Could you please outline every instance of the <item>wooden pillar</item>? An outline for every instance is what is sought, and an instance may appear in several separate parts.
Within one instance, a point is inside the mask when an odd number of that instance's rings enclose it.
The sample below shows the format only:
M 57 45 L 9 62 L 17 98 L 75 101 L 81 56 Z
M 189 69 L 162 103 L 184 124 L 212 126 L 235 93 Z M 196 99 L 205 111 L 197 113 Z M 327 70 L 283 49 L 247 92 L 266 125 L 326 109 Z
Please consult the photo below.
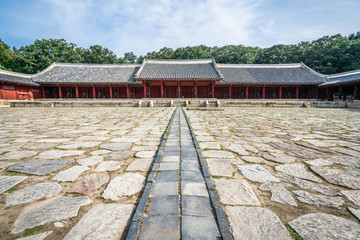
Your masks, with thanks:
M 339 91 L 338 99 L 341 100 L 342 98 L 341 97 L 342 93 L 342 89 L 340 85 L 339 88 L 338 87 Z
M 59 93 L 59 98 L 62 98 L 62 93 L 61 86 L 58 87 Z
M 92 86 L 92 91 L 93 95 L 92 93 L 94 99 L 95 97 L 96 99 L 96 91 L 95 86 Z
M 329 95 L 329 88 L 326 88 L 326 100 L 330 100 Z
M 178 81 L 178 98 L 182 97 L 180 95 L 180 81 Z
M 262 91 L 262 98 L 265 99 L 265 95 L 266 91 L 265 90 L 265 86 L 263 86 Z
M 164 84 L 162 80 L 161 83 L 161 98 L 164 98 Z
M 227 98 L 231 99 L 231 95 L 232 93 L 231 89 L 231 85 L 229 85 L 229 97 Z
M 354 87 L 354 100 L 358 100 L 358 87 L 356 84 Z
M 144 85 L 143 89 L 144 87 L 144 98 L 146 98 L 146 82 L 143 82 L 143 87 Z
M 76 98 L 79 98 L 79 90 L 77 85 L 76 88 Z
M 198 91 L 197 87 L 197 83 L 195 80 L 194 87 L 194 94 L 195 96 L 193 97 L 197 98 L 198 94 L 197 96 L 197 89 Z
M 314 87 L 314 93 L 315 99 L 318 99 L 319 97 L 319 89 L 316 87 Z
M 42 96 L 42 98 L 45 98 L 45 88 L 43 85 L 41 88 Z
M 130 96 L 129 91 L 129 87 L 130 86 L 126 85 L 126 98 L 129 98 L 129 94 Z
M 212 82 L 212 96 L 210 97 L 215 98 L 214 92 L 215 82 L 216 81 Z
M 249 86 L 246 86 L 246 99 L 250 98 L 249 97 Z
M 113 94 L 112 87 L 110 84 L 109 88 L 110 92 L 110 98 L 113 98 Z
M 296 90 L 296 99 L 299 99 L 299 87 L 297 85 Z
M 279 99 L 282 99 L 282 86 L 280 86 L 279 89 Z

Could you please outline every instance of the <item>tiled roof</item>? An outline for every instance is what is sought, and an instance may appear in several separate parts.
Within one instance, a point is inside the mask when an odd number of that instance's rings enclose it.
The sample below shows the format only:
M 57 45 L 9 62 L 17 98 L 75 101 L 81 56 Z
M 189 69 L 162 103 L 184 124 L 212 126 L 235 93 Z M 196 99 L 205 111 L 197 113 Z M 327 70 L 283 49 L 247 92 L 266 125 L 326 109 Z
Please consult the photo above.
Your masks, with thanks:
M 218 67 L 223 76 L 224 84 L 227 83 L 258 84 L 275 84 L 298 85 L 309 85 L 317 84 L 321 83 L 325 81 L 325 76 L 321 74 L 314 71 L 301 62 L 296 64 L 263 64 L 259 65 L 253 64 L 218 64 Z
M 0 70 L 0 82 L 4 82 L 9 83 L 18 84 L 32 86 L 39 86 L 39 84 L 33 82 L 31 78 L 33 75 L 28 74 L 24 74 L 13 72 L 2 70 Z
M 221 80 L 222 76 L 217 68 L 215 61 L 212 59 L 188 60 L 161 60 L 145 59 L 139 71 L 136 75 L 135 79 L 154 80 L 154 79 L 181 80 L 203 80 L 207 79 L 212 80 Z
M 360 83 L 360 70 L 354 70 L 356 71 L 352 71 L 341 73 L 330 75 L 327 76 L 327 81 L 324 83 L 320 84 L 320 86 L 336 86 L 344 84 Z
M 63 84 L 68 83 L 75 84 L 73 83 L 82 84 L 98 84 L 105 83 L 103 84 L 118 83 L 135 83 L 134 76 L 140 67 L 140 65 L 120 64 L 85 64 L 63 63 L 54 63 L 44 70 L 33 77 L 33 81 L 38 83 L 45 84 L 56 84 L 61 83 Z

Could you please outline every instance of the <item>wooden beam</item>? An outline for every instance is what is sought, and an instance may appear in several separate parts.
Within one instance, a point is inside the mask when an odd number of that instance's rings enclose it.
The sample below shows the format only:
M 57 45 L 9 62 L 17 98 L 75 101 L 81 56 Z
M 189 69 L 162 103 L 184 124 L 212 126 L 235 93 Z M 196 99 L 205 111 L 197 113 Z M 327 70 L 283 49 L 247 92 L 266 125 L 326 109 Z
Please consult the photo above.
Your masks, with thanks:
M 126 85 L 126 98 L 129 98 L 129 94 L 130 96 L 129 91 L 129 87 L 130 86 Z
M 216 91 L 214 91 L 215 81 L 213 81 L 211 87 L 212 87 L 212 91 L 210 92 L 212 92 L 212 96 L 210 97 L 215 98 L 214 92 Z
M 178 89 L 177 88 L 178 92 L 178 98 L 182 97 L 180 95 L 181 90 L 180 92 L 180 81 L 178 81 L 178 87 L 177 85 Z
M 43 85 L 41 88 L 42 96 L 42 98 L 45 98 L 45 88 Z
M 339 88 L 338 87 L 339 91 L 338 99 L 341 100 L 342 98 L 341 99 L 342 92 L 342 88 L 340 85 Z
M 143 83 L 144 88 L 143 86 L 144 90 L 144 96 L 142 97 L 146 98 L 146 82 Z
M 246 99 L 250 98 L 249 97 L 249 86 L 246 86 Z
M 195 81 L 194 86 L 195 90 L 194 88 L 194 94 L 195 96 L 193 97 L 197 98 L 198 97 L 198 93 L 197 90 L 198 92 L 197 81 Z
M 354 100 L 358 100 L 358 87 L 356 84 L 354 87 Z
M 110 92 L 110 98 L 113 98 L 113 94 L 112 87 L 110 84 L 109 88 Z
M 96 98 L 96 91 L 95 86 L 92 86 L 92 92 L 93 98 Z

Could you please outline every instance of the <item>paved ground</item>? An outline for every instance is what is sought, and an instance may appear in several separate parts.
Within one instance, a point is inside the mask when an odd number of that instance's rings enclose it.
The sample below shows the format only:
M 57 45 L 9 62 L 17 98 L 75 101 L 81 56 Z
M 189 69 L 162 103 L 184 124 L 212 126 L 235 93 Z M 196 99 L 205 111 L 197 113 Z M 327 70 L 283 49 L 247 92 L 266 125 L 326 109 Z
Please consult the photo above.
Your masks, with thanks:
M 0 239 L 14 239 L 33 234 L 39 239 L 117 239 L 125 235 L 145 183 L 149 167 L 175 108 L 2 108 L 0 115 Z M 268 108 L 227 108 L 220 112 L 186 111 L 209 168 L 218 195 L 227 215 L 235 239 L 290 239 L 296 236 L 294 230 L 305 239 L 360 239 L 359 215 L 360 201 L 360 112 L 346 109 L 290 109 Z M 180 110 L 174 119 L 145 212 L 140 233 L 140 239 L 156 238 L 155 227 L 177 239 L 180 235 L 185 239 L 200 239 L 195 234 L 210 234 L 205 239 L 216 239 L 219 235 L 207 193 L 202 187 L 204 181 L 194 154 L 194 146 L 184 117 Z
M 296 237 L 293 229 L 305 239 L 360 239 L 360 233 L 360 130 L 360 112 L 346 109 L 306 109 L 252 108 L 228 108 L 223 111 L 214 112 L 198 111 L 186 111 L 207 163 L 218 194 L 228 217 L 235 239 L 289 239 L 291 234 Z
M 0 112 L 0 225 L 0 239 L 14 239 L 32 233 L 49 233 L 48 239 L 79 239 L 86 236 L 104 240 L 107 236 L 119 238 L 126 227 L 142 188 L 148 169 L 173 112 L 175 108 L 158 108 L 152 109 L 130 108 L 4 108 Z M 100 224 L 94 216 L 103 220 Z M 42 226 L 39 232 L 36 226 Z

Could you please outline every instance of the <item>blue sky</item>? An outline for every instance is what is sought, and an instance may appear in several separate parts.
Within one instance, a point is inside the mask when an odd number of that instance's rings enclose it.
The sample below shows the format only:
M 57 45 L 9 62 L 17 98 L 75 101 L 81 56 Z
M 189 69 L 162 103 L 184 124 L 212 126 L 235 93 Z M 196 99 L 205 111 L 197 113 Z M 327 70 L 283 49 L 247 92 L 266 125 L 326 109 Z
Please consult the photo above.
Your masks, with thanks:
M 31 44 L 37 39 L 61 38 L 85 48 L 97 44 L 110 49 L 120 57 L 126 52 L 132 51 L 137 55 L 143 55 L 150 51 L 157 51 L 164 46 L 174 48 L 204 44 L 210 46 L 222 46 L 227 44 L 267 47 L 277 44 L 290 44 L 314 40 L 325 35 L 331 35 L 339 33 L 346 35 L 360 31 L 360 0 L 105 0 L 0 0 L 0 37 L 7 45 L 18 47 Z

